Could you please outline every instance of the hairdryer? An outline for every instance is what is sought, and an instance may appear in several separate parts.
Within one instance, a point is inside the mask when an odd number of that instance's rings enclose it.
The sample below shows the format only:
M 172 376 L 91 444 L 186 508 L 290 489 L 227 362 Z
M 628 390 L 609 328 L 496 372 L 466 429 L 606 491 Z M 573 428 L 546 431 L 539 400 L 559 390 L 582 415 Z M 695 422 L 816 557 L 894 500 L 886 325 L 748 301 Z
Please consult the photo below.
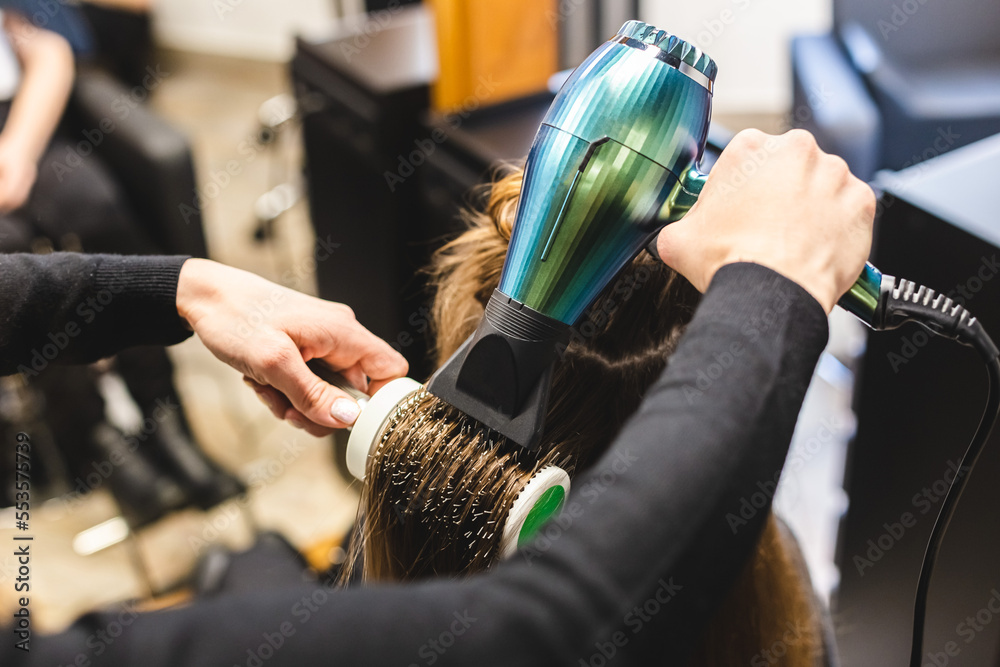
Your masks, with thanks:
M 492 295 L 477 331 L 430 380 L 427 390 L 523 446 L 535 447 L 542 431 L 556 347 L 567 340 L 570 329 L 607 284 L 655 237 L 662 227 L 682 217 L 695 202 L 707 178 L 697 167 L 704 149 L 710 121 L 712 93 L 717 67 L 712 59 L 690 43 L 640 21 L 630 21 L 580 65 L 563 85 L 543 120 L 528 156 L 513 232 L 498 289 Z M 870 325 L 875 325 L 882 275 L 870 264 L 839 304 Z

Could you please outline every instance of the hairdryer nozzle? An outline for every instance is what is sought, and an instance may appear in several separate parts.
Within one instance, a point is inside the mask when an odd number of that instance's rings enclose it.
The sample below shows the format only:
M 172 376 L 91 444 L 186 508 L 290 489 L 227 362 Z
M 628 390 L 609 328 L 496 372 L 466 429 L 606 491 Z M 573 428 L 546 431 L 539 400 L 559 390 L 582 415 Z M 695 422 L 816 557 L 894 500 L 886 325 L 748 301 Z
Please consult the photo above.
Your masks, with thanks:
M 534 311 L 496 289 L 487 305 L 486 311 L 476 331 L 432 377 L 427 386 L 429 392 L 461 410 L 487 427 L 528 448 L 536 447 L 543 429 L 556 348 L 568 341 L 569 325 Z

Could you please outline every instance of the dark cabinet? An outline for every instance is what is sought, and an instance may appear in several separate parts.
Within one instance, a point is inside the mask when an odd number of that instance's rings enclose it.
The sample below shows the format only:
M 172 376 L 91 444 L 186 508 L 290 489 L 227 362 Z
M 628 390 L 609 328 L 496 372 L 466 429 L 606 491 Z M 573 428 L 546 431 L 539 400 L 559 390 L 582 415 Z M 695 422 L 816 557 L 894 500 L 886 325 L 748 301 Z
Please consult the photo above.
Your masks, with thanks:
M 975 351 L 944 339 L 933 339 L 914 324 L 896 330 L 870 334 L 856 389 L 857 435 L 851 447 L 845 486 L 851 501 L 839 536 L 841 583 L 834 610 L 843 665 L 890 667 L 908 665 L 914 595 L 921 559 L 944 492 L 978 424 L 986 399 L 986 372 Z M 962 301 L 996 341 L 1000 339 L 1000 196 L 995 184 L 1000 168 L 1000 135 L 878 180 L 885 189 L 873 256 L 876 266 L 891 275 L 907 278 Z M 971 476 L 945 539 L 931 585 L 922 664 L 1000 665 L 1000 494 L 1000 432 L 995 430 Z
M 434 71 L 434 55 L 427 37 L 428 17 L 420 8 L 399 10 L 391 23 L 354 26 L 338 39 L 318 44 L 299 40 L 290 70 L 302 116 L 306 174 L 311 216 L 316 235 L 316 270 L 320 297 L 350 304 L 362 324 L 400 349 L 410 360 L 415 375 L 426 371 L 424 344 L 414 344 L 406 335 L 408 313 L 417 311 L 424 296 L 414 274 L 426 262 L 426 253 L 418 242 L 425 234 L 417 178 L 399 176 L 401 156 L 410 154 L 424 134 L 420 120 L 428 104 L 428 86 Z

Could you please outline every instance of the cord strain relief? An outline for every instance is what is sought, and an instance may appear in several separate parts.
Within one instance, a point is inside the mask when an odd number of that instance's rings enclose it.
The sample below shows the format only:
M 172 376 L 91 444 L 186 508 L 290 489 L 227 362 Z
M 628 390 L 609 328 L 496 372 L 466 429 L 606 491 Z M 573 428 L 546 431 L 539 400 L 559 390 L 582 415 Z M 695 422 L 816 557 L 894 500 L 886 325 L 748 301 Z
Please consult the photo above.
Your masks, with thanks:
M 981 324 L 964 306 L 945 295 L 906 279 L 896 279 L 886 295 L 885 318 L 886 328 L 894 328 L 907 321 L 914 321 L 923 325 L 937 335 L 952 339 L 975 348 L 987 358 L 998 355 L 997 349 L 986 333 Z

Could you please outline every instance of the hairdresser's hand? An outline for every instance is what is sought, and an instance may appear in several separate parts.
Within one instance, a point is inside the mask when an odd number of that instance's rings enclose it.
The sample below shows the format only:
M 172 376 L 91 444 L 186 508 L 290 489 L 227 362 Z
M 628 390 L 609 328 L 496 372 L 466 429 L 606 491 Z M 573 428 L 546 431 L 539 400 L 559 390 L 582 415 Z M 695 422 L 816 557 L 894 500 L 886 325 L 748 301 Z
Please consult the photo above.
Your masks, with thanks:
M 0 213 L 6 213 L 19 208 L 26 202 L 37 177 L 37 167 L 28 150 L 22 147 L 4 133 L 0 133 Z
M 870 187 L 850 174 L 845 161 L 820 150 L 811 134 L 797 129 L 776 137 L 752 129 L 739 133 L 720 156 L 696 205 L 683 219 L 666 227 L 659 235 L 657 247 L 662 260 L 689 279 L 698 290 L 705 291 L 719 267 L 734 262 L 755 262 L 777 271 L 809 291 L 828 313 L 859 276 L 870 251 L 876 199 Z
M 250 384 L 275 415 L 317 436 L 354 423 L 359 405 L 342 391 L 323 381 L 309 370 L 305 362 L 315 358 L 325 359 L 332 368 L 339 371 L 357 388 L 372 393 L 388 381 L 407 374 L 408 364 L 402 356 L 359 324 L 347 306 L 318 299 L 272 283 L 256 275 L 207 260 L 191 259 L 183 263 L 177 290 L 177 311 L 216 356 L 243 373 Z

